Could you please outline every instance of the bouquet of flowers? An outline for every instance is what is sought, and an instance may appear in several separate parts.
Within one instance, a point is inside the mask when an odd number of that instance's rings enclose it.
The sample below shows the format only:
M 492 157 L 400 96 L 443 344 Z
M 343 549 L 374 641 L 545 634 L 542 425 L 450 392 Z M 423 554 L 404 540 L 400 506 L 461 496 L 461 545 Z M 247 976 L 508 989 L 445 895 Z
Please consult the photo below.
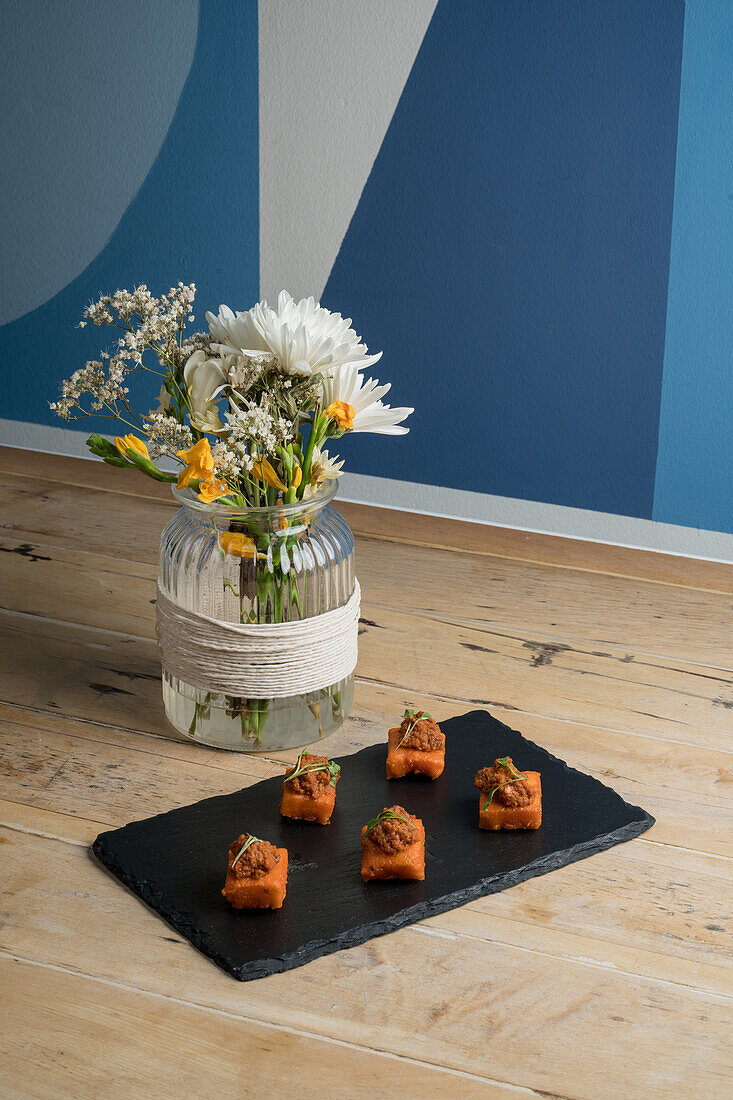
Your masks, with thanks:
M 401 435 L 411 408 L 392 408 L 382 401 L 391 387 L 365 375 L 382 354 L 370 355 L 347 319 L 320 306 L 312 297 L 297 302 L 283 291 L 274 310 L 263 300 L 247 311 L 235 313 L 226 306 L 206 315 L 209 331 L 185 333 L 193 321 L 194 286 L 181 283 L 156 299 L 144 285 L 100 298 L 85 309 L 81 325 L 112 326 L 120 330 L 113 347 L 63 381 L 60 398 L 50 406 L 66 421 L 85 415 L 106 415 L 122 426 L 113 440 L 94 433 L 86 440 L 91 451 L 113 466 L 137 469 L 155 480 L 174 482 L 184 503 L 206 513 L 210 534 L 206 552 L 191 574 L 206 570 L 208 608 L 197 606 L 199 581 L 175 580 L 173 587 L 192 611 L 241 624 L 276 624 L 311 619 L 333 609 L 334 594 L 350 585 L 357 596 L 350 548 L 341 549 L 332 562 L 318 547 L 320 536 L 311 537 L 311 524 L 345 463 L 327 448 L 352 431 Z M 168 666 L 161 631 L 161 598 L 157 609 L 167 715 L 178 730 L 211 744 L 242 748 L 242 739 L 261 745 L 265 723 L 270 721 L 269 749 L 312 740 L 305 713 L 299 736 L 277 732 L 278 714 L 308 712 L 317 718 L 318 736 L 324 732 L 320 702 L 330 701 L 330 728 L 336 728 L 344 718 L 343 677 L 324 688 L 294 690 L 287 706 L 278 698 L 248 698 L 245 689 L 236 690 L 212 673 L 207 681 Z M 142 415 L 133 409 L 129 385 L 139 371 L 148 371 L 161 379 L 157 407 Z M 192 557 L 167 548 L 167 539 L 181 536 L 181 524 L 173 519 L 161 539 L 161 578 Z M 348 580 L 319 580 L 319 570 L 348 568 Z M 196 631 L 190 628 L 178 649 L 195 651 Z M 181 470 L 171 474 L 171 459 Z
M 382 355 L 370 355 L 347 319 L 322 307 L 311 297 L 296 303 L 286 291 L 280 293 L 276 310 L 262 300 L 249 310 L 235 313 L 223 304 L 217 314 L 206 313 L 210 331 L 184 334 L 191 322 L 196 285 L 180 283 L 156 299 L 144 285 L 100 298 L 85 309 L 81 325 L 113 326 L 123 331 L 112 352 L 104 352 L 62 383 L 61 398 L 50 405 L 62 419 L 71 420 L 81 415 L 105 415 L 133 430 L 109 440 L 95 433 L 87 441 L 90 450 L 111 465 L 137 468 L 155 480 L 176 481 L 178 488 L 190 487 L 203 502 L 259 507 L 309 498 L 326 479 L 337 478 L 344 464 L 323 445 L 351 432 L 406 433 L 402 423 L 413 409 L 386 406 L 382 399 L 391 388 L 364 374 Z M 129 384 L 135 373 L 143 370 L 161 376 L 158 407 L 141 416 L 131 406 Z M 178 478 L 160 469 L 157 463 L 163 455 L 183 466 Z

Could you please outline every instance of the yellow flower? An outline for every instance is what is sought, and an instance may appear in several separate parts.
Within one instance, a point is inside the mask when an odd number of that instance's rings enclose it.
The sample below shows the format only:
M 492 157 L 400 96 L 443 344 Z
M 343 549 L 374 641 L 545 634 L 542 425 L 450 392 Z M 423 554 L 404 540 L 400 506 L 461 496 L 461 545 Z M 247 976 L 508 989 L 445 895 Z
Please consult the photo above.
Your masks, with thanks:
M 200 482 L 198 495 L 200 500 L 206 503 L 210 503 L 229 493 L 229 488 L 226 482 L 222 480 L 217 480 L 213 478 L 202 480 Z
M 252 472 L 255 477 L 282 491 L 287 491 L 288 487 L 279 477 L 271 464 L 264 456 L 261 462 L 255 462 L 253 466 Z
M 297 488 L 300 486 L 302 479 L 302 470 L 300 466 L 296 466 L 293 477 L 292 484 L 292 488 Z
M 342 431 L 348 431 L 353 429 L 354 423 L 354 418 L 356 414 L 354 407 L 342 400 L 335 400 L 324 411 L 326 416 L 330 419 L 334 420 Z
M 148 460 L 150 456 L 146 444 L 135 436 L 131 434 L 128 434 L 123 437 L 115 437 L 114 441 L 117 449 L 123 457 L 127 457 L 128 450 L 132 450 L 138 453 Z
M 219 545 L 224 554 L 228 554 L 232 556 L 240 558 L 244 557 L 255 556 L 256 550 L 254 540 L 249 536 L 240 532 L 233 532 L 221 531 L 219 534 Z
M 213 477 L 214 469 L 214 461 L 208 439 L 204 437 L 187 450 L 177 451 L 177 456 L 183 460 L 187 465 L 178 478 L 177 489 L 187 488 L 192 479 L 196 478 L 202 481 L 207 481 Z

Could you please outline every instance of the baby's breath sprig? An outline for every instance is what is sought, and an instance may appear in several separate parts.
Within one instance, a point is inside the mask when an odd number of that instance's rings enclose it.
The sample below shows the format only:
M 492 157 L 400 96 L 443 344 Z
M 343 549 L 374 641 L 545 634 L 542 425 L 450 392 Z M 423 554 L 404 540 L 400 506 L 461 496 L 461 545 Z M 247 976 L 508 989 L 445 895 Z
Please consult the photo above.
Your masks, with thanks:
M 303 763 L 303 758 L 306 754 L 307 750 L 303 749 L 299 754 L 296 760 L 294 772 L 287 776 L 286 782 L 290 782 L 299 776 L 313 771 L 324 770 L 328 771 L 330 776 L 329 786 L 335 787 L 340 774 L 340 766 L 334 760 L 329 760 L 325 762 Z
M 237 855 L 232 861 L 231 867 L 233 868 L 250 846 L 254 843 L 259 841 L 261 839 L 250 834 Z
M 501 765 L 509 770 L 512 774 L 513 778 L 496 785 L 490 792 L 488 800 L 483 806 L 483 810 L 486 811 L 491 803 L 495 793 L 501 788 L 527 779 L 528 777 L 519 773 L 510 761 L 508 756 L 502 758 L 498 758 L 497 762 Z
M 385 809 L 378 814 L 377 817 L 367 822 L 366 829 L 367 833 L 372 831 L 378 825 L 387 820 L 400 820 L 411 825 L 415 824 L 409 818 L 397 812 L 390 809 Z
M 397 748 L 401 747 L 413 731 L 418 722 L 424 719 L 430 719 L 431 715 L 423 711 L 416 717 L 414 709 L 406 709 L 403 716 L 403 720 L 408 718 L 409 722 L 408 727 L 405 733 L 399 742 Z

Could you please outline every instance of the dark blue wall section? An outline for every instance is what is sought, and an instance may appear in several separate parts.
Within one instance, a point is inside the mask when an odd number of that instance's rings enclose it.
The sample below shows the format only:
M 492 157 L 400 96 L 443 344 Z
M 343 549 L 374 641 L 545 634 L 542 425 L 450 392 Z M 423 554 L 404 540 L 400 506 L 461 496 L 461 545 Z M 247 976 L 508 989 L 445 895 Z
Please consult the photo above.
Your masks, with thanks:
M 3 417 L 64 426 L 46 405 L 58 395 L 58 382 L 113 342 L 113 331 L 92 327 L 73 331 L 85 304 L 98 295 L 144 282 L 158 295 L 180 280 L 197 283 L 196 322 L 205 329 L 204 311 L 230 300 L 247 303 L 257 301 L 259 285 L 257 0 L 202 0 L 195 57 L 167 137 L 147 178 L 99 257 L 76 279 L 45 304 L 0 329 L 0 361 L 9 364 L 4 379 Z M 110 422 L 82 420 L 68 426 L 111 432 Z M 151 400 L 158 390 L 150 377 L 146 392 Z
M 327 284 L 323 304 L 351 315 L 370 346 L 385 348 L 384 376 L 394 378 L 394 403 L 416 405 L 410 436 L 379 446 L 355 437 L 349 447 L 350 470 L 644 517 L 652 514 L 663 355 L 683 22 L 683 0 L 488 0 L 484 3 L 440 1 Z

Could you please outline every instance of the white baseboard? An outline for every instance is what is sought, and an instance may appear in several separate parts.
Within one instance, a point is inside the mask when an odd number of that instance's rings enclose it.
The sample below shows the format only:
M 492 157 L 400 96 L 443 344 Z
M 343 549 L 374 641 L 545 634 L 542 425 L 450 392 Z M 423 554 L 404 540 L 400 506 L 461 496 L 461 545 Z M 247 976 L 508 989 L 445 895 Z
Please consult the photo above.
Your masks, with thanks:
M 341 478 L 340 498 L 349 501 L 578 539 L 725 562 L 733 562 L 733 534 L 661 523 L 650 520 L 557 505 L 351 473 L 346 473 Z M 0 419 L 0 442 L 10 446 L 90 459 L 83 432 L 71 429 Z

